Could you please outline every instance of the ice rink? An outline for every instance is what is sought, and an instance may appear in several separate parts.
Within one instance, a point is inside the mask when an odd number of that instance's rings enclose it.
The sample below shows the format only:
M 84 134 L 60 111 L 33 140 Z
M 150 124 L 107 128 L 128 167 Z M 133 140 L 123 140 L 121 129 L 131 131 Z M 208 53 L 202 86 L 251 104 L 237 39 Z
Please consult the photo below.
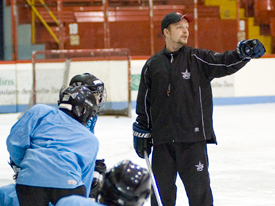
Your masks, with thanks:
M 218 106 L 214 106 L 214 127 L 218 142 L 218 145 L 209 145 L 208 149 L 210 165 L 209 169 L 215 206 L 275 206 L 275 104 L 252 104 L 250 105 Z M 136 116 L 133 109 L 132 118 L 126 117 L 100 116 L 96 126 L 95 133 L 100 142 L 100 147 L 98 159 L 104 158 L 108 168 L 112 167 L 117 162 L 124 159 L 129 159 L 136 163 L 146 168 L 146 163 L 144 159 L 140 159 L 136 154 L 132 145 L 132 125 Z M 0 186 L 6 185 L 13 182 L 12 178 L 13 172 L 7 163 L 9 156 L 6 149 L 6 139 L 12 126 L 17 120 L 18 114 L 0 114 L 0 143 L 1 147 L 0 154 Z M 181 181 L 177 181 L 178 188 L 177 201 L 177 206 L 183 206 L 188 204 L 184 188 Z M 144 206 L 150 205 L 148 200 Z

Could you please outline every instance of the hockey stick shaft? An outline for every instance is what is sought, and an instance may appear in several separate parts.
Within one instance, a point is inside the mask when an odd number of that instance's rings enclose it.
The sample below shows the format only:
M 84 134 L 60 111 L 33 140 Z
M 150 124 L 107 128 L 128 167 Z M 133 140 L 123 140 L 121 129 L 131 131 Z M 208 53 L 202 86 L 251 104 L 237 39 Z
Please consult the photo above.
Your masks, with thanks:
M 151 167 L 148 156 L 147 151 L 144 151 L 144 154 L 147 165 L 148 170 L 150 174 L 152 180 L 152 184 L 153 188 L 156 198 L 157 202 L 159 206 L 163 206 L 161 200 L 159 192 L 157 186 L 155 178 L 153 173 Z

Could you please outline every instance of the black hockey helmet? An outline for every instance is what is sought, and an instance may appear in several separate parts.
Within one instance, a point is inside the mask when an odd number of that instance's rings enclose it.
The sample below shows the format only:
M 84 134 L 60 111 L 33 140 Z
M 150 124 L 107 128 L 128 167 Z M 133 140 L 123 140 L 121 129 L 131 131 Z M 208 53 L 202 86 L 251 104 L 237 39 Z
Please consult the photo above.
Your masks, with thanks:
M 144 204 L 145 200 L 149 197 L 151 188 L 151 179 L 149 174 L 147 170 L 133 163 L 129 160 L 124 160 L 113 167 L 110 171 L 106 172 L 104 176 L 103 183 L 100 189 L 98 199 L 99 202 L 110 206 L 140 206 Z
M 59 109 L 63 109 L 71 111 L 74 115 L 77 120 L 83 124 L 87 123 L 89 119 L 97 114 L 99 109 L 97 103 L 97 102 L 96 98 L 91 90 L 84 86 L 76 86 L 74 87 L 70 86 L 66 88 L 64 87 L 61 88 L 59 98 L 58 105 Z
M 99 104 L 98 106 L 100 111 L 104 105 L 105 102 L 107 97 L 106 90 L 102 81 L 93 75 L 89 73 L 82 73 L 84 74 L 79 74 L 74 76 L 71 80 L 69 84 L 71 86 L 81 86 L 81 85 L 85 86 L 91 90 L 94 93 L 99 95 Z

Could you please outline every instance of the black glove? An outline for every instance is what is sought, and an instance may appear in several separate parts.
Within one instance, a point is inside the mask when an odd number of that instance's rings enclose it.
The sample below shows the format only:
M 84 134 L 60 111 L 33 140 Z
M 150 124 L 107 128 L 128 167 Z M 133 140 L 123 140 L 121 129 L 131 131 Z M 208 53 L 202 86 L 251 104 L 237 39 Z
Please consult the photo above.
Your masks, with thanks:
M 237 52 L 240 58 L 244 59 L 259 58 L 263 56 L 266 51 L 264 45 L 257 39 L 253 39 L 249 40 L 245 40 L 241 41 L 237 44 Z
M 95 171 L 96 171 L 103 175 L 104 173 L 105 175 L 106 169 L 106 164 L 103 162 L 106 160 L 102 159 L 100 160 L 96 160 Z
M 133 140 L 134 148 L 139 157 L 144 158 L 145 158 L 144 153 L 144 151 L 147 151 L 148 156 L 151 152 L 152 142 L 151 131 L 149 130 L 143 129 L 135 122 L 133 125 Z
M 90 198 L 95 198 L 97 197 L 99 193 L 99 189 L 101 185 L 103 180 L 103 176 L 106 172 L 106 164 L 104 162 L 105 160 L 103 159 L 101 160 L 96 160 L 95 171 L 94 170 L 92 185 L 91 184 Z
M 13 175 L 13 179 L 16 180 L 17 180 L 18 174 L 21 169 L 21 167 L 20 167 L 14 163 L 12 159 L 10 157 L 10 162 L 8 162 L 11 167 L 13 170 L 15 174 Z

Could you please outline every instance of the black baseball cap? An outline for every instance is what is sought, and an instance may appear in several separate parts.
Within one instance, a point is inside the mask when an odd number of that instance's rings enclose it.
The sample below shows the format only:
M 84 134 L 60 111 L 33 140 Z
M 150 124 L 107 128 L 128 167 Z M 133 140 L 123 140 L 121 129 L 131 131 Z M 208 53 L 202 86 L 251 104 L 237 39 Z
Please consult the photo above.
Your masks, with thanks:
M 184 18 L 189 22 L 187 23 L 191 23 L 193 20 L 193 16 L 189 14 L 184 14 L 184 15 L 178 12 L 172 12 L 168 14 L 162 19 L 161 26 L 161 30 L 163 34 L 163 30 L 169 26 L 170 24 L 178 22 Z

